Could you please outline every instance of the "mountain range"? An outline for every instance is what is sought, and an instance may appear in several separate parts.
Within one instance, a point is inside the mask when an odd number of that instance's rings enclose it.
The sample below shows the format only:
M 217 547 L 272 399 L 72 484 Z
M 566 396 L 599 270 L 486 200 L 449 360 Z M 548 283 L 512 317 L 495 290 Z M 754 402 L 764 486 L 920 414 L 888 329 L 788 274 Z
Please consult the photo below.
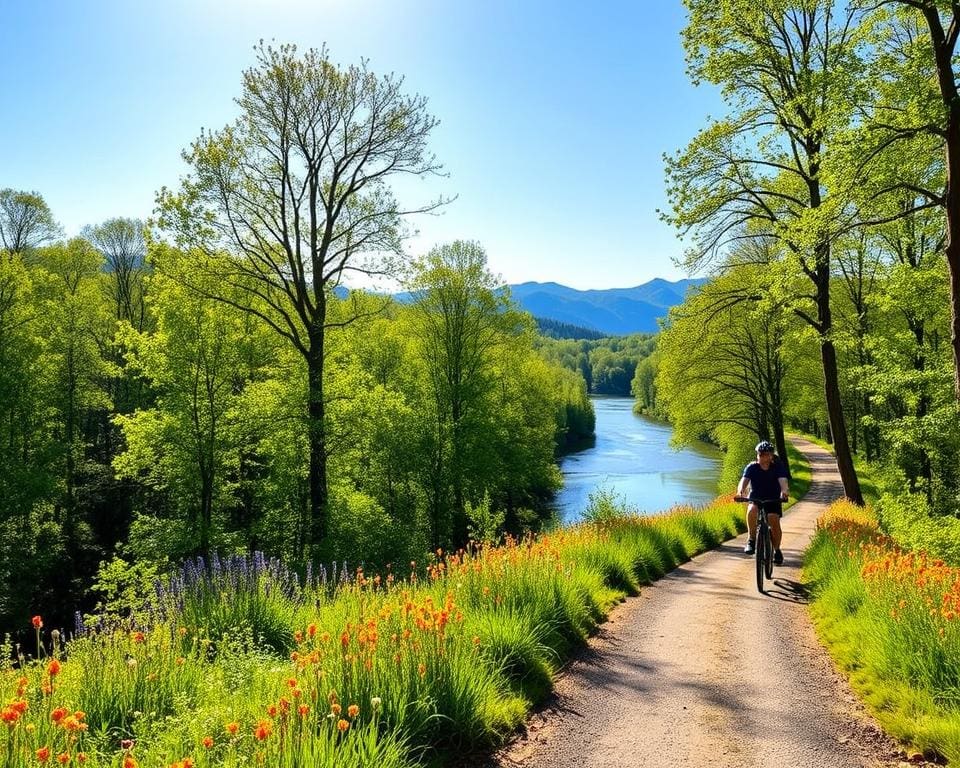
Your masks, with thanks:
M 606 335 L 625 335 L 633 333 L 653 333 L 659 330 L 658 319 L 667 316 L 670 307 L 682 303 L 690 288 L 705 283 L 704 278 L 682 279 L 674 282 L 656 278 L 648 282 L 629 288 L 578 290 L 553 282 L 526 282 L 509 286 L 512 298 L 521 308 L 535 316 L 599 331 Z

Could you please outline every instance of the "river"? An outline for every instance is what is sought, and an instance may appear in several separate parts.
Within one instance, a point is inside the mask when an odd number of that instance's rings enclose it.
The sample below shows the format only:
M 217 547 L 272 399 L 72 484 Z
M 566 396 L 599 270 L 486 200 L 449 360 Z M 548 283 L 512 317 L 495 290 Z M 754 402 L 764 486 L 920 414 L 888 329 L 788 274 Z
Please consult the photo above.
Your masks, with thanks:
M 631 412 L 634 402 L 630 397 L 596 397 L 592 398 L 596 415 L 596 441 L 592 446 L 563 457 L 560 466 L 565 484 L 557 495 L 554 505 L 560 520 L 566 523 L 575 522 L 588 504 L 589 494 L 599 487 L 610 490 L 641 512 L 653 513 L 667 509 L 678 503 L 700 504 L 716 498 L 721 459 L 719 451 L 705 444 L 677 451 L 670 446 L 671 426 Z

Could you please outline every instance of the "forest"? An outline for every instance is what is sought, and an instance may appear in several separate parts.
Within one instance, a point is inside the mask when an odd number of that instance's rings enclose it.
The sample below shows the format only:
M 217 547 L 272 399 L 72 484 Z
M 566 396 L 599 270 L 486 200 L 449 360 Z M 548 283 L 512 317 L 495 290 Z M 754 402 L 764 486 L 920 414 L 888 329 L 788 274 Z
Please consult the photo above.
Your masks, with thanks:
M 737 470 L 758 438 L 773 439 L 784 456 L 785 430 L 793 428 L 827 440 L 835 451 L 847 499 L 863 503 L 859 466 L 871 468 L 881 523 L 908 544 L 960 559 L 960 234 L 960 188 L 955 182 L 960 165 L 960 101 L 953 62 L 960 17 L 934 2 L 886 2 L 870 8 L 821 2 L 784 5 L 783 9 L 689 0 L 690 20 L 683 39 L 692 78 L 721 88 L 728 113 L 710 121 L 686 147 L 665 158 L 669 208 L 661 216 L 686 239 L 685 267 L 708 270 L 713 278 L 671 314 L 654 353 L 638 366 L 632 386 L 640 408 L 671 420 L 679 443 L 707 435 L 727 450 L 728 473 Z
M 0 628 L 22 627 L 41 606 L 49 621 L 72 627 L 74 613 L 133 594 L 188 556 L 262 552 L 301 569 L 309 562 L 377 566 L 421 560 L 429 552 L 538 527 L 560 482 L 556 454 L 593 431 L 593 413 L 583 379 L 538 355 L 534 320 L 513 308 L 488 270 L 482 246 L 468 241 L 441 245 L 404 266 L 402 280 L 414 297 L 403 304 L 369 291 L 335 291 L 337 278 L 322 286 L 302 272 L 301 295 L 323 303 L 321 371 L 312 372 L 318 334 L 294 313 L 293 289 L 281 297 L 258 284 L 250 257 L 179 246 L 141 221 L 118 218 L 87 227 L 79 237 L 65 239 L 41 194 L 5 189 L 0 194 L 0 411 L 3 434 L 0 443 Z M 323 479 L 322 527 L 310 502 L 317 455 L 310 441 L 320 433 Z M 312 400 L 312 387 L 321 388 L 321 409 Z

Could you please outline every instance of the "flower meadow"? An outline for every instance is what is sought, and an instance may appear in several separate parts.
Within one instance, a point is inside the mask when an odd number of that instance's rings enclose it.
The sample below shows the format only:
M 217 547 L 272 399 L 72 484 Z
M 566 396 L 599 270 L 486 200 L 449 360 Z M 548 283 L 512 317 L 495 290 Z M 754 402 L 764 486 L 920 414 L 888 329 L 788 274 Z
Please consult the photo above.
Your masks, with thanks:
M 0 766 L 68 765 L 121 768 L 199 768 L 207 766 L 410 766 L 453 761 L 453 755 L 498 743 L 523 720 L 531 705 L 550 690 L 553 673 L 574 648 L 581 645 L 614 604 L 689 557 L 737 533 L 742 525 L 740 505 L 719 502 L 702 510 L 680 508 L 654 518 L 626 514 L 497 546 L 476 546 L 454 553 L 437 552 L 428 562 L 372 575 L 342 566 L 297 577 L 278 562 L 258 556 L 190 561 L 157 587 L 149 603 L 123 619 L 100 619 L 89 626 L 79 619 L 70 635 L 45 627 L 42 615 L 34 616 L 35 648 L 9 647 L 0 671 Z
M 854 686 L 870 705 L 885 730 L 930 755 L 960 762 L 960 568 L 952 567 L 931 554 L 906 550 L 880 531 L 871 511 L 839 500 L 819 519 L 817 532 L 807 556 L 805 571 L 813 585 L 814 613 L 819 631 L 839 663 L 849 671 Z

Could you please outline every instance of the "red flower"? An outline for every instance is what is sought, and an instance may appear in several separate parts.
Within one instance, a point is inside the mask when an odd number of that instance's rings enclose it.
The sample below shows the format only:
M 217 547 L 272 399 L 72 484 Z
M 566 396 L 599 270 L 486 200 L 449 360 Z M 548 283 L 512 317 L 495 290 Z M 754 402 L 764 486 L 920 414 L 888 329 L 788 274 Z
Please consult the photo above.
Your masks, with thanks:
M 45 746 L 36 750 L 36 757 L 39 762 L 44 763 L 49 759 L 51 752 L 49 747 Z
M 59 674 L 61 670 L 60 662 L 56 659 L 52 659 L 49 663 L 47 669 L 47 674 L 52 678 Z
M 202 740 L 203 746 L 208 749 L 212 748 L 214 744 L 214 739 L 210 736 L 205 736 Z
M 43 621 L 41 615 L 37 615 L 33 617 L 31 621 L 34 628 L 38 630 L 43 627 Z

